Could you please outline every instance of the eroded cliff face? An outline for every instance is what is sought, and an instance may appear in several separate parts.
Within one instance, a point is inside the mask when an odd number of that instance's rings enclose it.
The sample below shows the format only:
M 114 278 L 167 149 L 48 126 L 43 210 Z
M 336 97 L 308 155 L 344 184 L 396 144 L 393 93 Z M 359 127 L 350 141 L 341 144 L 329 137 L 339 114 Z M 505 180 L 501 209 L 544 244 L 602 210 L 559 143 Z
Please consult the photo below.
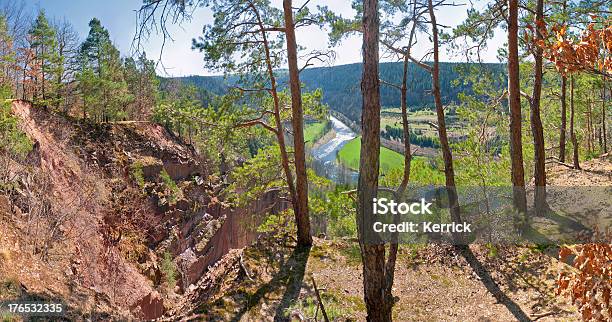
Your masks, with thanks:
M 223 188 L 221 180 L 208 174 L 206 162 L 197 153 L 159 125 L 143 122 L 125 122 L 95 125 L 67 119 L 32 107 L 26 102 L 15 101 L 12 112 L 21 119 L 24 131 L 34 143 L 34 148 L 25 161 L 11 164 L 11 170 L 19 177 L 16 191 L 2 197 L 0 250 L 8 255 L 0 257 L 0 278 L 16 279 L 23 287 L 21 296 L 39 295 L 64 300 L 73 308 L 74 314 L 105 318 L 111 316 L 153 319 L 166 313 L 188 288 L 202 278 L 211 266 L 232 249 L 245 246 L 257 236 L 254 228 L 260 220 L 260 213 L 276 203 L 275 195 L 269 195 L 245 209 L 233 209 L 217 197 Z M 45 204 L 41 209 L 33 207 L 33 201 Z M 41 229 L 32 230 L 33 224 Z

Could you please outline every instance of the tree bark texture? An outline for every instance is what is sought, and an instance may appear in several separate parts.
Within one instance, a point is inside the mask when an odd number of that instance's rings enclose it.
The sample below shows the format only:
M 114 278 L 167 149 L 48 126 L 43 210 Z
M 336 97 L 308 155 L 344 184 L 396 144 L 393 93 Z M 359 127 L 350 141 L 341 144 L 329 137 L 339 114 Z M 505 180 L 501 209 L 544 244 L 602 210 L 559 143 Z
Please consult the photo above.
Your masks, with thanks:
M 565 162 L 566 146 L 567 115 L 567 77 L 562 75 L 561 84 L 561 122 L 560 126 L 559 149 L 559 162 Z
M 373 198 L 377 197 L 379 169 L 380 137 L 380 86 L 378 66 L 379 60 L 379 31 L 378 0 L 364 0 L 363 5 L 363 71 L 361 84 L 362 98 L 362 116 L 361 125 L 362 131 L 359 176 L 357 193 L 358 193 L 357 221 L 363 268 L 364 298 L 366 305 L 368 321 L 392 321 L 390 306 L 385 299 L 385 244 L 374 242 L 374 236 L 370 234 L 374 220 L 372 205 Z
M 518 0 L 508 0 L 509 15 L 508 28 L 508 99 L 510 114 L 510 141 L 511 163 L 511 175 L 513 187 L 513 203 L 515 208 L 523 214 L 527 211 L 522 146 L 522 129 L 519 74 L 518 37 Z
M 447 191 L 451 217 L 452 220 L 457 223 L 461 222 L 460 210 L 457 193 L 455 185 L 455 178 L 452 153 L 450 148 L 445 121 L 444 105 L 442 104 L 441 95 L 439 73 L 439 47 L 437 23 L 432 0 L 428 0 L 428 6 L 432 28 L 433 42 L 433 50 L 432 89 L 436 110 L 438 126 L 438 133 L 443 156 L 446 188 Z
M 299 72 L 297 60 L 297 48 L 291 0 L 284 0 L 283 3 L 285 26 L 285 31 L 287 50 L 290 84 L 292 112 L 292 120 L 294 147 L 294 158 L 296 173 L 296 203 L 294 207 L 299 246 L 310 246 L 312 243 L 312 238 L 310 232 L 310 226 L 308 202 L 308 183 L 306 165 L 303 120 L 303 112 Z
M 547 208 L 546 203 L 546 183 L 545 160 L 545 151 L 543 129 L 540 112 L 541 97 L 543 76 L 543 49 L 535 45 L 534 54 L 534 83 L 531 101 L 531 111 L 530 116 L 532 133 L 534 144 L 534 168 L 535 190 L 534 207 L 536 212 L 539 213 L 543 211 Z M 536 41 L 543 40 L 540 25 L 543 21 L 544 4 L 543 0 L 536 0 L 536 7 L 535 25 L 539 27 L 536 28 Z
M 575 115 L 574 96 L 574 92 L 575 82 L 573 76 L 570 76 L 570 135 L 572 143 L 573 149 L 573 161 L 574 169 L 580 170 L 579 159 L 579 149 L 575 132 L 574 128 L 575 122 Z

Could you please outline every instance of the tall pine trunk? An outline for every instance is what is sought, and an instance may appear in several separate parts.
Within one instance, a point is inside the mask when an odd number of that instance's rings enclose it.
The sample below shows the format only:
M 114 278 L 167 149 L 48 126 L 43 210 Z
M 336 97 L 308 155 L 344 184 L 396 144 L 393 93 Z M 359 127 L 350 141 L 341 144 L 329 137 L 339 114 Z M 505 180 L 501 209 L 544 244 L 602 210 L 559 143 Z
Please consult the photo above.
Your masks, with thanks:
M 608 152 L 607 147 L 607 140 L 606 119 L 606 97 L 607 99 L 606 92 L 606 77 L 602 75 L 602 100 L 601 121 L 603 145 L 603 152 L 606 153 Z
M 574 96 L 574 92 L 575 82 L 572 74 L 570 77 L 570 135 L 573 147 L 573 163 L 574 169 L 580 170 L 579 159 L 579 149 L 575 132 L 574 128 L 575 122 L 575 117 Z
M 378 66 L 379 62 L 379 31 L 378 0 L 363 0 L 363 71 L 361 83 L 362 99 L 362 117 L 361 124 L 362 132 L 358 187 L 357 224 L 362 258 L 363 270 L 364 298 L 366 306 L 368 321 L 392 321 L 391 308 L 385 296 L 385 247 L 383 243 L 376 242 L 372 227 L 375 220 L 372 207 L 373 198 L 377 197 L 379 169 L 380 137 L 380 87 Z
M 559 146 L 559 162 L 565 162 L 566 146 L 566 139 L 567 117 L 567 98 L 566 100 L 567 94 L 567 76 L 562 75 L 561 82 L 561 119 L 560 129 Z
M 42 88 L 41 86 L 42 92 L 42 98 L 43 102 L 46 98 L 45 89 L 45 76 L 45 52 L 44 45 L 42 46 L 41 55 L 42 55 L 41 62 L 41 74 Z M 45 103 L 45 109 L 47 108 Z
M 594 149 L 593 136 L 594 138 L 593 130 L 592 111 L 594 110 L 595 100 L 595 85 L 593 84 L 592 86 L 591 97 L 588 99 L 586 115 L 587 127 L 587 144 L 588 152 L 592 154 Z
M 518 0 L 508 0 L 509 15 L 508 26 L 508 99 L 510 114 L 510 142 L 511 164 L 511 173 L 513 188 L 513 203 L 515 208 L 523 214 L 527 211 L 526 200 L 522 144 L 522 135 L 520 94 L 519 71 L 518 40 Z
M 402 124 L 403 131 L 404 149 L 404 169 L 403 178 L 400 186 L 398 190 L 400 195 L 404 192 L 407 186 L 410 179 L 411 164 L 412 156 L 411 152 L 410 133 L 407 114 L 408 114 L 407 107 L 407 78 L 409 62 L 408 55 L 405 54 L 403 64 L 403 73 L 401 89 L 401 102 Z
M 410 179 L 411 164 L 412 156 L 411 152 L 410 135 L 407 114 L 407 78 L 409 61 L 408 54 L 404 55 L 403 68 L 402 84 L 400 88 L 401 98 L 402 123 L 404 146 L 404 171 L 402 181 L 395 194 L 396 200 L 400 200 L 403 196 Z M 393 234 L 389 247 L 389 253 L 386 260 L 385 269 L 385 297 L 389 312 L 392 312 L 393 301 L 392 288 L 394 281 L 394 276 L 397 259 L 397 255 L 399 248 L 399 231 Z M 394 216 L 394 223 L 399 225 L 399 216 Z
M 543 129 L 540 112 L 541 97 L 543 76 L 543 49 L 535 45 L 534 62 L 534 83 L 531 101 L 531 114 L 530 112 L 531 127 L 534 143 L 534 168 L 535 190 L 534 206 L 537 213 L 544 211 L 547 207 L 546 200 L 546 183 L 545 160 L 545 151 Z M 540 25 L 543 21 L 544 4 L 543 0 L 536 0 L 536 7 L 535 25 L 539 27 L 536 28 L 536 41 L 543 40 Z
M 296 221 L 299 246 L 308 246 L 312 244 L 312 238 L 310 234 L 310 225 L 308 203 L 308 184 L 306 166 L 305 148 L 303 128 L 303 112 L 300 83 L 299 74 L 299 69 L 297 63 L 297 50 L 294 21 L 293 22 L 292 0 L 283 0 L 285 27 L 285 33 L 287 44 L 287 53 L 289 72 L 291 96 L 292 108 L 292 120 L 294 147 L 294 159 L 296 171 L 296 205 L 294 205 L 294 209 Z
M 273 100 L 273 111 L 275 123 L 275 132 L 279 146 L 282 167 L 285 174 L 288 188 L 293 209 L 296 214 L 297 200 L 296 191 L 285 141 L 284 128 L 281 116 L 281 110 L 280 101 L 278 94 L 276 79 L 272 63 L 272 58 L 270 53 L 270 49 L 263 21 L 259 12 L 253 7 L 254 14 L 255 13 L 262 37 L 262 43 L 264 50 L 266 67 L 270 83 L 270 90 Z
M 432 27 L 433 43 L 433 55 L 432 78 L 432 89 L 436 110 L 438 126 L 438 133 L 443 156 L 446 187 L 450 209 L 451 219 L 457 223 L 461 222 L 460 210 L 457 193 L 455 185 L 455 178 L 452 153 L 449 144 L 445 120 L 444 107 L 441 100 L 441 95 L 439 73 L 439 47 L 437 23 L 432 0 L 428 0 L 428 8 Z

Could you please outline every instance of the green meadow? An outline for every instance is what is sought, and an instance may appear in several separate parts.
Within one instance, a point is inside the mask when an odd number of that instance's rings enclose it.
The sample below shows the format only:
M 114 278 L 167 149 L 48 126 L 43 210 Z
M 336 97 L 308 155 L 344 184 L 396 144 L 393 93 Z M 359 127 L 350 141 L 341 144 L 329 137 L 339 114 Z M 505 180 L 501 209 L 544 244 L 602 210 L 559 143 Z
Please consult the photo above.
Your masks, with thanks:
M 312 143 L 320 138 L 325 134 L 326 122 L 311 122 L 313 123 L 309 123 L 305 124 L 304 131 L 304 138 L 305 142 Z
M 341 163 L 353 170 L 358 170 L 359 166 L 360 150 L 360 143 L 361 137 L 358 136 L 347 143 L 338 153 L 338 157 Z M 404 159 L 403 155 L 384 147 L 381 147 L 380 156 L 380 167 L 383 173 L 390 171 L 390 170 L 403 167 Z

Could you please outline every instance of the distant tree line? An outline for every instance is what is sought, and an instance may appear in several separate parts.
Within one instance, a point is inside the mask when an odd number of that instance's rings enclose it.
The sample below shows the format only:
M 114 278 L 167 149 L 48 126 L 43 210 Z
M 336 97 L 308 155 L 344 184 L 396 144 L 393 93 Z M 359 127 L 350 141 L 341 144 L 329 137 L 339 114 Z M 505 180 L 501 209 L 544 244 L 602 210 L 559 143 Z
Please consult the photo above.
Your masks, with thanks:
M 434 138 L 422 135 L 421 130 L 410 130 L 410 142 L 419 146 L 423 147 L 438 148 L 440 147 L 439 142 L 436 138 Z M 386 125 L 384 130 L 381 132 L 381 136 L 386 139 L 391 140 L 398 140 L 403 143 L 403 128 L 393 127 L 389 125 Z
M 300 79 L 308 91 L 321 88 L 323 92 L 322 102 L 329 105 L 331 109 L 342 113 L 355 122 L 359 122 L 361 115 L 361 98 L 359 85 L 361 80 L 362 67 L 361 63 L 327 67 L 311 68 L 303 70 L 300 75 Z M 421 110 L 427 107 L 432 107 L 434 102 L 431 93 L 431 74 L 410 62 L 408 69 L 410 77 L 406 100 L 408 106 L 413 110 Z M 472 93 L 470 84 L 456 81 L 461 78 L 461 67 L 469 63 L 440 63 L 440 78 L 442 101 L 445 104 L 461 102 L 458 97 L 460 93 Z M 215 94 L 220 95 L 226 92 L 228 85 L 235 84 L 240 80 L 236 77 L 231 76 L 225 77 L 221 76 L 188 76 L 175 78 L 186 84 L 191 84 Z M 402 63 L 398 62 L 380 63 L 380 79 L 389 82 L 400 83 L 402 74 Z M 394 88 L 382 85 L 380 91 L 382 107 L 399 107 L 401 102 Z M 482 64 L 482 67 L 496 73 L 505 74 L 505 64 Z M 284 70 L 280 70 L 277 77 L 281 88 L 286 87 L 288 76 Z M 162 83 L 170 80 L 165 78 Z

